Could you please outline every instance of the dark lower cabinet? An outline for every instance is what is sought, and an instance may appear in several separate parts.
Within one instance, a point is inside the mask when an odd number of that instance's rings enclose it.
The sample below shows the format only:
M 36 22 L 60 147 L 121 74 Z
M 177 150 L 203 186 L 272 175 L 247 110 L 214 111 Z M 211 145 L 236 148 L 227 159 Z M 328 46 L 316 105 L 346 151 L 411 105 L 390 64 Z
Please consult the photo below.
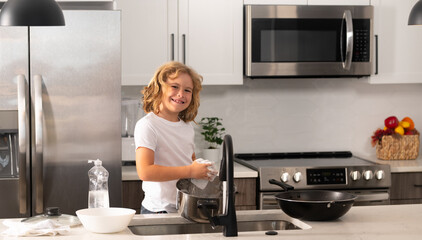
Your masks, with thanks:
M 256 210 L 256 178 L 236 178 L 234 181 L 236 186 L 235 205 L 237 210 Z M 142 190 L 142 181 L 138 180 L 139 181 L 122 181 L 122 193 L 123 199 L 122 203 L 123 207 L 133 209 L 137 211 L 138 215 L 140 212 L 141 203 L 144 197 L 144 193 Z
M 391 204 L 409 204 L 422 203 L 422 172 L 407 172 L 405 173 L 392 173 L 392 184 L 390 192 L 390 200 Z
M 235 198 L 235 202 L 236 210 L 255 210 L 257 209 L 256 198 L 257 198 L 256 193 L 256 178 L 235 178 L 234 181 L 236 188 Z
M 138 215 L 140 212 L 141 203 L 144 197 L 144 193 L 142 189 L 142 183 L 141 179 L 136 181 L 123 181 L 122 184 L 122 203 L 123 207 L 128 208 L 130 208 L 135 210 Z

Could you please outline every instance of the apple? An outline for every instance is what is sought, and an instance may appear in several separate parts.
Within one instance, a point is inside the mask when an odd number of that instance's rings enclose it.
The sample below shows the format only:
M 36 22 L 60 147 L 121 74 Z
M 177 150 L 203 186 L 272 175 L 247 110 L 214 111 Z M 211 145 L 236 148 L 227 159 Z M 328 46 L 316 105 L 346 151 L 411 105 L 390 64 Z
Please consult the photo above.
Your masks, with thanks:
M 410 130 L 408 131 L 407 131 L 403 134 L 406 135 L 415 135 L 412 133 L 414 132 Z
M 390 129 L 394 129 L 399 125 L 399 121 L 397 117 L 393 116 L 389 116 L 391 117 L 386 118 L 384 122 L 386 127 Z

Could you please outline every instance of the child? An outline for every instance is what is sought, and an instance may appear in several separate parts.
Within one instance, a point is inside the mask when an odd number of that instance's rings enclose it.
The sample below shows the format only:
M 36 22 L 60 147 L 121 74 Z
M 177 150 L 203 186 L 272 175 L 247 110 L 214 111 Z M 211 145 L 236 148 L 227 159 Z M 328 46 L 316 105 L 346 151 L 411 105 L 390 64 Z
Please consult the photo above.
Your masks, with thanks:
M 140 213 L 161 213 L 176 212 L 176 181 L 182 178 L 209 179 L 208 164 L 197 163 L 194 151 L 194 129 L 190 122 L 196 117 L 199 105 L 199 93 L 202 88 L 202 77 L 192 69 L 178 62 L 169 62 L 159 68 L 150 82 L 143 90 L 143 109 L 148 114 L 138 121 L 135 127 L 136 161 L 136 167 L 138 175 L 143 182 L 142 186 L 145 194 Z

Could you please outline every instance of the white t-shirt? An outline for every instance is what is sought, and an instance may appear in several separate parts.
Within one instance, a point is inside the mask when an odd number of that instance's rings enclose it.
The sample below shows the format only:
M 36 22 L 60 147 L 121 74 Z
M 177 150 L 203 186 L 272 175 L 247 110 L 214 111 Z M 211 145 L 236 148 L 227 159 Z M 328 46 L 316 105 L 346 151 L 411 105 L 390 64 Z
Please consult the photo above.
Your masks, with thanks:
M 192 164 L 192 156 L 194 152 L 194 130 L 192 125 L 181 120 L 178 122 L 172 122 L 159 117 L 151 112 L 138 121 L 135 127 L 134 133 L 134 137 L 136 148 L 143 147 L 150 149 L 154 151 L 154 164 L 165 166 L 184 166 Z M 142 205 L 148 210 L 155 212 L 159 211 L 176 212 L 176 196 L 177 192 L 176 185 L 177 180 L 171 180 L 173 181 L 159 182 L 144 181 L 142 185 L 145 196 Z

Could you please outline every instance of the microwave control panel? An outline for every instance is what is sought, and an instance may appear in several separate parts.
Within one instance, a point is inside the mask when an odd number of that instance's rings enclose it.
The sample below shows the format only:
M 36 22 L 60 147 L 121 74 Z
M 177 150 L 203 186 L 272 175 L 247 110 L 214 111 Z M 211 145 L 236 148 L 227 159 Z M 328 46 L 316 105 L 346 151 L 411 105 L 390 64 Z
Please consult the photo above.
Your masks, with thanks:
M 353 39 L 353 54 L 352 61 L 355 62 L 369 62 L 370 58 L 370 35 L 369 20 L 365 20 L 361 19 L 362 20 L 354 20 L 353 23 L 354 27 L 353 34 L 354 34 Z

